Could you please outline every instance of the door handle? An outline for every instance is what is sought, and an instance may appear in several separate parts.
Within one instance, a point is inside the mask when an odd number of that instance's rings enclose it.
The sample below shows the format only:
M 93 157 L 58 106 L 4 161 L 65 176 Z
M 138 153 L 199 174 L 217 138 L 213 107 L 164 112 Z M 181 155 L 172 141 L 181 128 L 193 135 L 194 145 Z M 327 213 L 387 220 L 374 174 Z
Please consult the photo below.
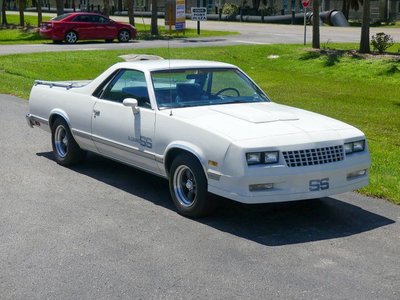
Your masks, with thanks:
M 100 111 L 98 110 L 93 110 L 94 119 L 96 116 L 100 116 Z

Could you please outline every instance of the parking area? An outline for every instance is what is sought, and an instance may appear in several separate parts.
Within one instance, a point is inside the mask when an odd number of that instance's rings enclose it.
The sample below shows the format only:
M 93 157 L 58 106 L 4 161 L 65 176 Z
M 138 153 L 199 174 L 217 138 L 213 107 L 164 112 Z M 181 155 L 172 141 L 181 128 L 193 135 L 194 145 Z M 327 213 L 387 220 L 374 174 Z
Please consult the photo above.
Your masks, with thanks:
M 197 220 L 186 219 L 176 213 L 170 199 L 167 182 L 157 177 L 91 154 L 84 164 L 69 169 L 56 165 L 51 152 L 50 135 L 40 130 L 27 128 L 24 117 L 28 107 L 28 101 L 0 94 L 0 240 L 0 299 L 109 299 L 113 298 L 134 299 L 190 299 L 194 298 L 265 299 L 269 298 L 298 299 L 344 299 L 400 299 L 400 266 L 399 261 L 400 237 L 400 208 L 384 200 L 365 197 L 354 193 L 348 193 L 329 198 L 289 203 L 249 206 L 224 201 L 215 216 Z

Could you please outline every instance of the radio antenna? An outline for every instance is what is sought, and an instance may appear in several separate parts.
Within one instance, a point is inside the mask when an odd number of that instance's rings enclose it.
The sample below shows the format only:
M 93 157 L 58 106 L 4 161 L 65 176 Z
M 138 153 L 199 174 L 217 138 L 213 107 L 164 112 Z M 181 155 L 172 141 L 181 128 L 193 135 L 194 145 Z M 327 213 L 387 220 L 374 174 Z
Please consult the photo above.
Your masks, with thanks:
M 170 44 L 171 34 L 169 34 L 168 37 L 167 42 L 168 60 L 169 77 L 169 81 L 170 99 L 170 116 L 172 116 L 173 115 L 172 110 L 172 104 L 173 106 L 172 97 L 172 78 L 171 73 L 172 75 L 171 68 L 171 59 L 170 48 Z

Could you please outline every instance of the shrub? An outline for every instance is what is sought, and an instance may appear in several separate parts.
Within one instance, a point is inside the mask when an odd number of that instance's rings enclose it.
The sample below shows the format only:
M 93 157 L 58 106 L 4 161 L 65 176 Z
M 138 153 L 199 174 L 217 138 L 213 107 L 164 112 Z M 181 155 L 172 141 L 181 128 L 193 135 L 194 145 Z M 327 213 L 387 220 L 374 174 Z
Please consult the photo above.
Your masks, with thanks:
M 227 16 L 228 19 L 232 19 L 236 17 L 236 16 L 239 12 L 239 6 L 235 5 L 236 4 L 225 3 L 222 9 L 222 14 L 228 15 Z
M 376 50 L 380 53 L 384 53 L 386 49 L 387 49 L 393 45 L 395 43 L 394 42 L 393 38 L 389 35 L 385 34 L 384 32 L 380 32 L 375 35 L 372 36 L 371 44 L 374 49 L 375 50 Z

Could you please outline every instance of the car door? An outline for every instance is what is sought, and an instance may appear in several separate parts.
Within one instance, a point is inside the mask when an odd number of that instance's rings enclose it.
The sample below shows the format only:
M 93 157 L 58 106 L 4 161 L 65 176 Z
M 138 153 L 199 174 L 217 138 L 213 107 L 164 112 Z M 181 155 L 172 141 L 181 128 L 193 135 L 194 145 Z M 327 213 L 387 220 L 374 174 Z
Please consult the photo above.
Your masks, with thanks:
M 154 148 L 155 111 L 151 106 L 145 79 L 145 75 L 139 71 L 127 69 L 121 69 L 114 74 L 93 96 L 97 98 L 92 115 L 92 137 L 98 151 L 101 154 L 155 173 L 160 173 L 155 159 Z M 123 106 L 123 100 L 127 98 L 133 98 L 137 100 L 139 111 L 135 112 L 132 107 Z
M 117 30 L 115 25 L 114 22 L 109 19 L 105 18 L 101 16 L 96 16 L 95 20 L 96 24 L 96 30 L 97 38 L 102 39 L 113 39 L 117 37 Z
M 90 22 L 91 16 L 92 15 L 79 15 L 74 18 L 72 22 L 73 24 L 73 30 L 74 30 L 78 33 L 78 37 L 80 40 L 94 38 L 93 36 L 94 26 L 92 22 Z

